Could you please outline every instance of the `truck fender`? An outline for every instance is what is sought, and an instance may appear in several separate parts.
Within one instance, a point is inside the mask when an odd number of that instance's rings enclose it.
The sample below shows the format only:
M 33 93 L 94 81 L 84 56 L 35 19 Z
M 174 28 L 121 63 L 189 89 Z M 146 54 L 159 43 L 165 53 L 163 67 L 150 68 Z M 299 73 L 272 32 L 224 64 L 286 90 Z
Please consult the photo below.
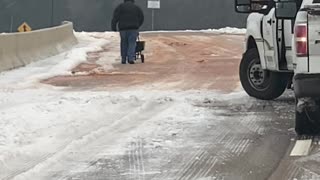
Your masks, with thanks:
M 264 55 L 264 47 L 263 42 L 264 44 L 262 32 L 262 27 L 263 14 L 255 13 L 251 13 L 247 19 L 247 30 L 245 40 L 245 46 L 246 50 L 253 48 L 257 48 L 260 57 L 261 65 L 263 69 L 267 69 L 266 63 Z

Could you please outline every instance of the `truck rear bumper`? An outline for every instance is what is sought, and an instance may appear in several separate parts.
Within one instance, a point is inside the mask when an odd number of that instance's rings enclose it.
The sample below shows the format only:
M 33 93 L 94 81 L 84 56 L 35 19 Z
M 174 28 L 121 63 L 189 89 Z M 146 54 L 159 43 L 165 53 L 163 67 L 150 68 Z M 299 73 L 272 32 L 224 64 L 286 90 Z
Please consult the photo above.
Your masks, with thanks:
M 294 76 L 294 80 L 293 82 L 295 95 L 297 98 L 310 97 L 320 97 L 320 74 L 297 74 Z

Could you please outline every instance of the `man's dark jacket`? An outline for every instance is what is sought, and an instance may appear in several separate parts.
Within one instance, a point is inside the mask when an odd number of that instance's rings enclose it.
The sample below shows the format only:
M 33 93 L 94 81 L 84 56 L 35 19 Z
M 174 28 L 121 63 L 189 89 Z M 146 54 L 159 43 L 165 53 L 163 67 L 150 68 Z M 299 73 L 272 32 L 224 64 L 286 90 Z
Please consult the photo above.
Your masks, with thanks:
M 112 21 L 112 29 L 113 31 L 117 31 L 117 24 L 118 26 L 118 30 L 122 31 L 125 30 L 136 30 L 140 28 L 144 21 L 144 16 L 142 11 L 138 6 L 134 4 L 133 0 L 126 0 L 125 2 L 121 4 L 115 9 Z

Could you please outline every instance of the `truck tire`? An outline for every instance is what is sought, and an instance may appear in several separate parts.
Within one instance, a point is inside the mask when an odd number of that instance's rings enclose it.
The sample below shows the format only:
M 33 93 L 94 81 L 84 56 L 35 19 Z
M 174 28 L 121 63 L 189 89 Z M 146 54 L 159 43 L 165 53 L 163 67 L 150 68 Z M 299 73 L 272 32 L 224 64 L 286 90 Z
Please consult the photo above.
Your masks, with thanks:
M 272 100 L 277 98 L 282 95 L 286 88 L 288 83 L 289 77 L 287 73 L 271 72 L 273 71 L 263 70 L 260 61 L 260 59 L 257 48 L 251 48 L 253 49 L 248 49 L 246 53 L 244 54 L 240 64 L 240 80 L 243 87 L 247 94 L 253 97 L 263 100 Z
M 295 115 L 296 113 L 295 122 L 295 130 L 298 135 L 304 135 L 311 136 L 320 135 L 320 119 L 319 121 L 320 115 L 320 110 L 318 107 L 316 111 L 312 111 L 307 107 L 306 107 L 302 109 L 304 110 L 299 112 L 296 108 L 296 110 Z M 319 106 L 319 100 L 317 103 L 318 103 Z

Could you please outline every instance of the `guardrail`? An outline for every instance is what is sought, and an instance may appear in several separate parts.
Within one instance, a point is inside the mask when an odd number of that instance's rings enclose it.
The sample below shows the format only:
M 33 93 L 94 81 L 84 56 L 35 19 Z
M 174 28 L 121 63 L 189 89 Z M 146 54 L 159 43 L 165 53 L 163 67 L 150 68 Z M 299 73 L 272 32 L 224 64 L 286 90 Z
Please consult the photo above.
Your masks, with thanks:
M 62 25 L 55 27 L 32 31 L 32 32 L 0 34 L 0 72 L 24 66 L 33 62 L 53 56 L 58 54 L 64 51 L 68 50 L 78 42 L 73 32 L 73 24 L 70 22 L 63 22 Z

